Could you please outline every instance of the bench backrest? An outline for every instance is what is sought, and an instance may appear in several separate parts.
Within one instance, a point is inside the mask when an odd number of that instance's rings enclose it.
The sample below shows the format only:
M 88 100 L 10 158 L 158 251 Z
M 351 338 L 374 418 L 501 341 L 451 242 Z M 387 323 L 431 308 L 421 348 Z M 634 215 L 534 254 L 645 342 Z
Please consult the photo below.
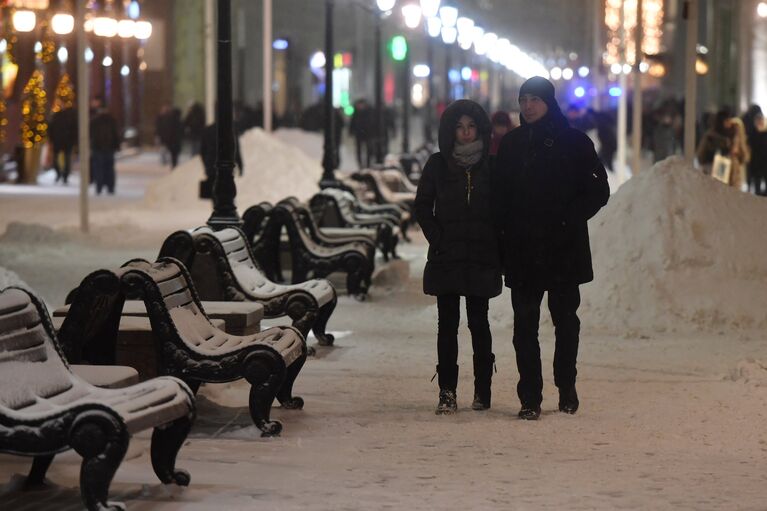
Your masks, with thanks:
M 227 228 L 215 231 L 206 226 L 195 229 L 192 233 L 192 237 L 211 236 L 217 240 L 225 254 L 237 282 L 243 290 L 258 294 L 273 293 L 278 287 L 266 277 L 255 261 L 249 248 L 243 232 L 234 228 Z
M 352 206 L 356 200 L 352 193 L 337 189 L 326 189 L 321 191 L 321 193 L 335 199 L 337 205 L 342 218 L 347 222 L 355 222 L 354 214 Z
M 0 414 L 3 408 L 18 410 L 34 405 L 38 398 L 49 398 L 69 390 L 72 386 L 71 375 L 56 346 L 48 314 L 38 299 L 25 290 L 11 287 L 0 291 Z
M 210 347 L 225 343 L 229 336 L 211 324 L 196 296 L 185 268 L 178 262 L 170 258 L 163 258 L 154 263 L 143 260 L 131 260 L 123 266 L 121 279 L 125 280 L 127 274 L 132 270 L 136 270 L 150 277 L 156 284 L 169 315 L 183 342 L 193 349 L 203 346 Z

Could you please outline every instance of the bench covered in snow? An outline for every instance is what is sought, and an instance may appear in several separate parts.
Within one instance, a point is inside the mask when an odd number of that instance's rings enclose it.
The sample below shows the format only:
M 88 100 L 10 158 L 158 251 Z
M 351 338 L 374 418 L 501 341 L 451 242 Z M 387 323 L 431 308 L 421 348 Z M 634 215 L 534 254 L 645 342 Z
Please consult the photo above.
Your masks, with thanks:
M 288 203 L 277 203 L 272 212 L 264 236 L 279 236 L 283 226 L 288 233 L 292 263 L 292 283 L 297 284 L 310 278 L 323 278 L 334 272 L 346 273 L 346 285 L 349 293 L 359 299 L 364 299 L 371 283 L 371 279 L 374 268 L 371 256 L 366 246 L 354 243 L 348 243 L 337 246 L 323 246 L 315 242 L 302 225 L 302 221 L 296 208 Z
M 312 197 L 309 204 L 314 219 L 321 228 L 335 227 L 372 229 L 376 230 L 376 242 L 387 261 L 389 257 L 396 257 L 396 247 L 399 241 L 400 228 L 402 212 L 398 206 L 376 205 L 364 205 L 351 193 L 336 188 L 326 188 Z
M 160 374 L 175 376 L 184 380 L 195 393 L 202 382 L 222 383 L 244 378 L 251 384 L 250 413 L 253 420 L 265 436 L 279 434 L 282 428 L 280 423 L 269 419 L 271 405 L 276 396 L 284 408 L 302 408 L 303 399 L 291 396 L 293 384 L 306 358 L 306 346 L 302 333 L 291 327 L 274 327 L 259 333 L 245 336 L 231 335 L 211 324 L 198 297 L 186 268 L 174 258 L 163 258 L 154 263 L 139 259 L 130 261 L 117 270 L 99 270 L 87 276 L 73 294 L 72 302 L 59 334 L 67 358 L 74 362 L 86 361 L 97 364 L 109 364 L 115 361 L 115 340 L 124 301 L 128 298 L 144 301 L 155 339 Z
M 181 380 L 168 377 L 158 378 L 119 389 L 100 388 L 88 383 L 73 373 L 61 353 L 49 315 L 39 299 L 26 290 L 11 287 L 0 291 L 0 452 L 35 457 L 27 481 L 28 486 L 41 485 L 55 455 L 72 448 L 83 457 L 80 485 L 82 499 L 89 510 L 118 509 L 107 505 L 109 485 L 127 450 L 131 434 L 154 427 L 151 446 L 151 461 L 155 473 L 162 482 L 189 485 L 190 478 L 187 472 L 175 468 L 176 456 L 190 429 L 195 412 L 192 392 Z
M 276 284 L 267 278 L 257 264 L 243 232 L 235 227 L 214 231 L 207 227 L 201 227 L 191 231 L 179 231 L 172 234 L 164 241 L 159 257 L 169 256 L 179 259 L 188 269 L 198 293 L 203 300 L 252 301 L 262 304 L 265 318 L 288 316 L 293 320 L 292 325 L 305 336 L 312 330 L 320 345 L 332 345 L 334 338 L 325 331 L 327 323 L 336 306 L 337 300 L 336 291 L 326 279 L 314 279 L 291 285 Z

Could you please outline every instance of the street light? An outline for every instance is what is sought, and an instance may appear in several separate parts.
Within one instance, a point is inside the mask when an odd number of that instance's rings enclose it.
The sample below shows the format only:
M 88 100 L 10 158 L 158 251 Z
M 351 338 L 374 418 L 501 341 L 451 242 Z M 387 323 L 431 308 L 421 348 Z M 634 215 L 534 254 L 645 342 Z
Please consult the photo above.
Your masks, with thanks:
M 435 38 L 440 36 L 442 27 L 442 21 L 437 17 L 428 17 L 427 20 L 427 31 L 430 36 Z
M 445 44 L 451 45 L 456 41 L 458 33 L 456 27 L 442 27 L 441 33 L 442 39 Z
M 122 19 L 118 21 L 117 28 L 117 34 L 120 37 L 126 39 L 135 37 L 135 28 L 136 22 L 131 19 Z
M 402 12 L 405 22 L 405 23 L 408 28 L 415 29 L 420 23 L 422 13 L 421 8 L 419 5 L 411 3 L 406 5 L 402 7 Z
M 74 18 L 72 15 L 61 13 L 57 13 L 52 17 L 51 22 L 51 26 L 54 32 L 58 35 L 65 35 L 69 34 L 73 31 L 74 27 Z
M 420 0 L 420 6 L 424 17 L 430 18 L 432 17 L 436 17 L 438 13 L 441 1 L 439 0 Z
M 25 10 L 18 10 L 13 13 L 12 21 L 14 29 L 18 32 L 30 32 L 35 29 L 36 21 L 36 16 L 33 11 Z
M 150 38 L 152 34 L 152 26 L 151 22 L 147 21 L 136 21 L 134 28 L 134 38 L 141 40 L 145 40 Z
M 396 3 L 396 0 L 377 0 L 377 5 L 380 11 L 383 12 L 387 12 L 392 10 Z
M 439 10 L 439 15 L 442 22 L 443 26 L 450 27 L 455 27 L 458 16 L 458 11 L 455 7 L 449 6 L 442 6 Z
M 97 36 L 110 38 L 116 36 L 118 31 L 118 23 L 116 19 L 108 17 L 102 16 L 94 19 L 93 30 L 95 35 Z

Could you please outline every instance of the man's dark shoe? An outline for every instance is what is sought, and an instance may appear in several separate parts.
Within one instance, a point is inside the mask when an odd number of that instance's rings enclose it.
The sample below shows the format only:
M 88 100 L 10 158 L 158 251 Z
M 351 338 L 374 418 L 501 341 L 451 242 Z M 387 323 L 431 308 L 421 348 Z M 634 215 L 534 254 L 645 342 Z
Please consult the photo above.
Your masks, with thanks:
M 538 420 L 540 416 L 541 412 L 540 406 L 535 406 L 523 405 L 518 414 L 519 418 L 523 420 Z
M 559 411 L 570 414 L 575 414 L 579 406 L 579 402 L 575 386 L 568 388 L 559 390 Z

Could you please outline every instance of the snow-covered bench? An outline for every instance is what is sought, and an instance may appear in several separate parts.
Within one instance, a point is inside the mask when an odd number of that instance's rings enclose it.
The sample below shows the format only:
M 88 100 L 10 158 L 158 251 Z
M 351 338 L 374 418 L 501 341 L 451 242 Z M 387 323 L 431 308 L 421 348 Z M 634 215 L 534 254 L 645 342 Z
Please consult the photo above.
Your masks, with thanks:
M 303 408 L 303 399 L 292 396 L 292 386 L 306 358 L 306 346 L 302 334 L 293 327 L 275 327 L 247 336 L 231 335 L 211 324 L 198 297 L 186 268 L 174 258 L 163 258 L 154 263 L 139 259 L 130 261 L 117 270 L 99 270 L 86 277 L 74 293 L 70 309 L 58 335 L 69 361 L 109 364 L 115 361 L 115 338 L 124 301 L 128 298 L 144 300 L 157 346 L 158 369 L 161 374 L 180 377 L 195 393 L 202 382 L 222 383 L 244 378 L 251 384 L 250 413 L 253 420 L 265 436 L 279 434 L 282 428 L 280 423 L 269 419 L 271 405 L 275 397 L 288 409 Z
M 315 279 L 292 285 L 277 284 L 267 278 L 257 264 L 242 231 L 236 228 L 230 228 L 214 231 L 207 227 L 200 227 L 191 231 L 178 231 L 170 235 L 164 242 L 159 257 L 171 256 L 181 260 L 189 271 L 198 293 L 203 300 L 241 301 L 254 301 L 263 305 L 265 318 L 290 316 L 293 325 L 306 337 L 311 329 L 320 345 L 332 345 L 334 337 L 326 332 L 326 325 L 336 306 L 337 300 L 336 291 L 326 279 Z
M 365 229 L 373 229 L 376 233 L 376 243 L 379 247 L 386 261 L 391 257 L 396 257 L 396 249 L 399 239 L 401 215 L 401 211 L 397 206 L 375 205 L 362 205 L 353 194 L 343 190 L 332 188 L 327 188 L 314 195 L 310 201 L 310 209 L 317 224 L 324 229 L 330 227 Z
M 351 244 L 362 250 L 367 252 L 371 263 L 374 264 L 375 250 L 376 250 L 375 235 L 368 230 L 364 230 L 345 228 L 331 228 L 327 229 L 319 227 L 316 223 L 309 209 L 295 197 L 289 197 L 279 202 L 279 204 L 285 205 L 295 210 L 297 216 L 301 225 L 315 243 L 321 246 L 332 248 L 341 246 Z
M 190 429 L 195 412 L 192 392 L 182 381 L 168 376 L 117 389 L 98 388 L 72 373 L 59 348 L 49 315 L 39 299 L 26 290 L 11 287 L 0 291 L 0 452 L 35 457 L 27 480 L 27 486 L 40 486 L 55 455 L 72 448 L 83 457 L 80 478 L 81 497 L 89 510 L 119 509 L 116 505 L 107 504 L 109 485 L 127 450 L 131 434 L 154 427 L 151 446 L 151 460 L 155 474 L 164 483 L 188 485 L 191 480 L 187 472 L 175 468 L 176 456 Z
M 334 272 L 341 272 L 346 274 L 346 286 L 348 293 L 359 299 L 365 299 L 372 278 L 373 266 L 371 259 L 366 249 L 354 244 L 346 244 L 334 247 L 322 246 L 313 241 L 302 225 L 297 210 L 288 204 L 280 203 L 273 208 L 269 221 L 272 225 L 265 230 L 265 236 L 273 236 L 281 231 L 283 225 L 288 233 L 292 264 L 292 282 L 297 284 L 310 278 L 323 278 Z

